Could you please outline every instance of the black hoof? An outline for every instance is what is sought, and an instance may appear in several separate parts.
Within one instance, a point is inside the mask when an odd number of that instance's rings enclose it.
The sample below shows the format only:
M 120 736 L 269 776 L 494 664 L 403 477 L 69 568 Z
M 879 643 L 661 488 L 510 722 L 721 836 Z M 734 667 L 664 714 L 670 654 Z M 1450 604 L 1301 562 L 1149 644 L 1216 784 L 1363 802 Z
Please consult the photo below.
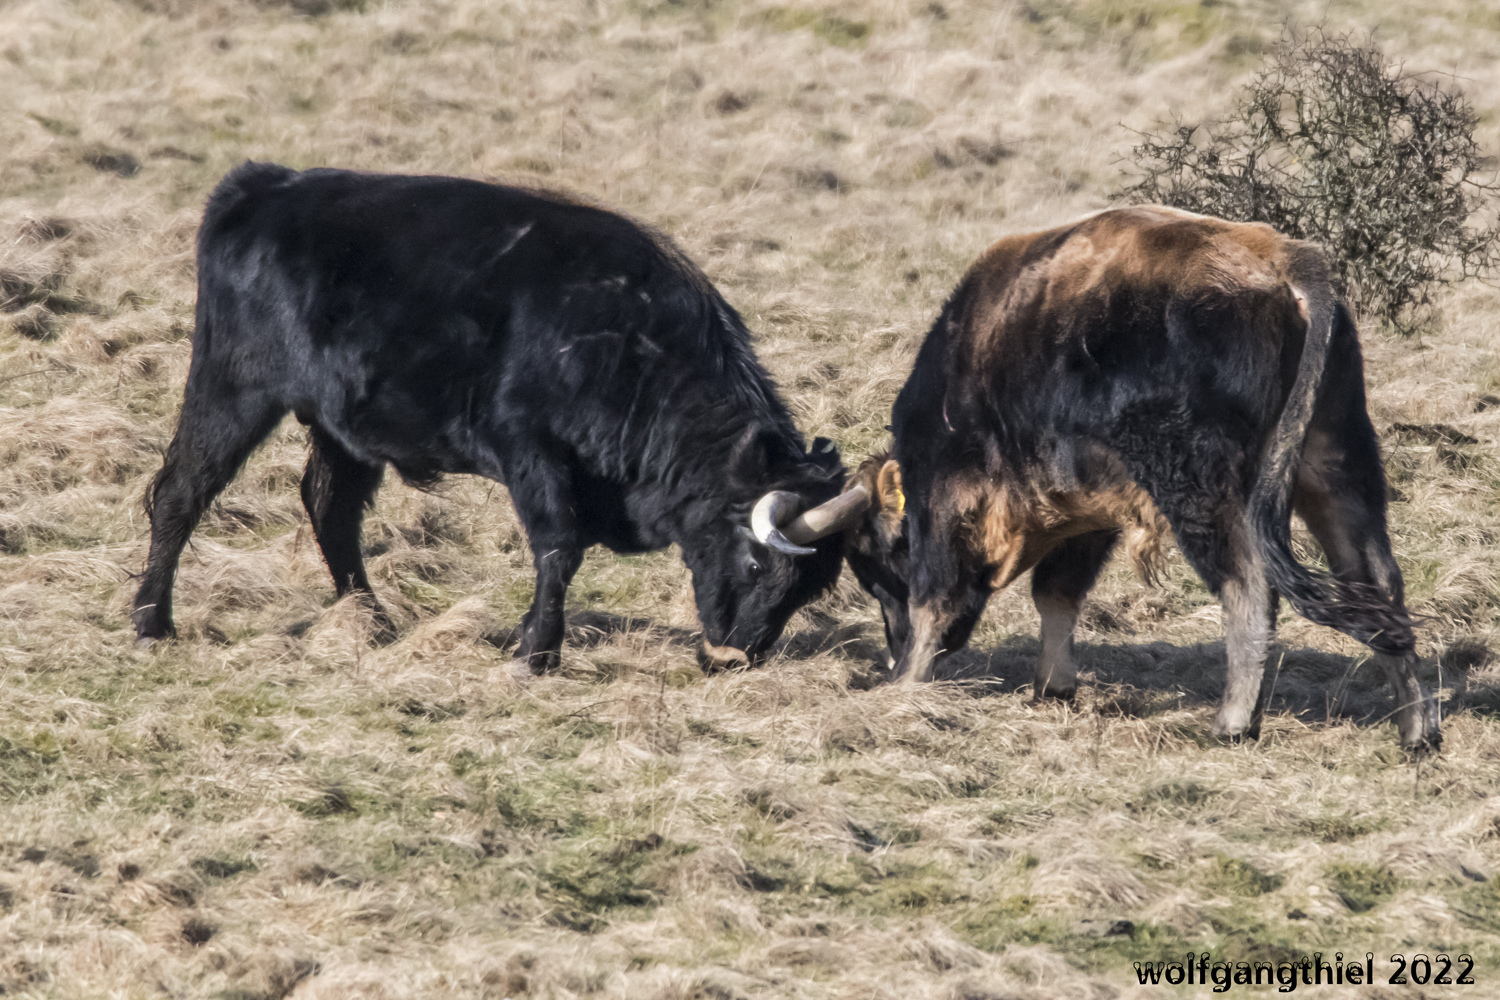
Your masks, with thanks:
M 137 627 L 136 632 L 135 646 L 139 649 L 148 649 L 160 642 L 175 639 L 177 634 L 174 626 Z
M 1442 739 L 1441 732 L 1429 732 L 1424 738 L 1413 743 L 1403 742 L 1403 749 L 1415 759 L 1422 759 L 1440 754 Z
M 399 639 L 400 635 L 393 621 L 382 611 L 375 614 L 372 621 L 370 638 L 375 645 L 381 647 L 391 645 Z
M 560 667 L 560 651 L 547 651 L 526 655 L 518 654 L 515 658 L 516 662 L 525 664 L 532 675 L 540 675 L 556 672 Z

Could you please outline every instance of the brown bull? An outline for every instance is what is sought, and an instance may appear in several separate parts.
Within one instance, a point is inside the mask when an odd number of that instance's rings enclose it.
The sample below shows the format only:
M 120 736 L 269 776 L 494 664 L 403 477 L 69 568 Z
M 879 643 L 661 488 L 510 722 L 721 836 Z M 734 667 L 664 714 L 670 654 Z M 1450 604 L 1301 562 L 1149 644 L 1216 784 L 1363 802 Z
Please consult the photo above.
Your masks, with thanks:
M 1377 440 L 1367 414 L 1357 329 L 1332 288 L 1321 252 L 1262 225 L 1231 223 L 1159 206 L 1105 211 L 1063 228 L 1002 239 L 973 265 L 937 319 L 893 410 L 894 454 L 867 461 L 854 478 L 875 497 L 860 529 L 849 534 L 845 553 L 858 578 L 881 601 L 897 679 L 929 680 L 937 657 L 965 645 L 990 595 L 1033 569 L 1033 596 L 1042 620 L 1042 653 L 1035 680 L 1036 695 L 1071 696 L 1075 683 L 1071 634 L 1084 597 L 1122 536 L 1142 576 L 1152 576 L 1158 541 L 1170 527 L 1184 556 L 1223 603 L 1229 674 L 1214 731 L 1227 736 L 1256 735 L 1265 705 L 1262 678 L 1280 595 L 1305 617 L 1371 645 L 1397 695 L 1397 729 L 1408 748 L 1435 748 L 1441 739 L 1435 705 L 1417 677 L 1412 628 L 1386 529 L 1385 483 Z M 1290 546 L 1289 518 L 1295 508 L 1328 555 L 1331 574 L 1298 564 Z

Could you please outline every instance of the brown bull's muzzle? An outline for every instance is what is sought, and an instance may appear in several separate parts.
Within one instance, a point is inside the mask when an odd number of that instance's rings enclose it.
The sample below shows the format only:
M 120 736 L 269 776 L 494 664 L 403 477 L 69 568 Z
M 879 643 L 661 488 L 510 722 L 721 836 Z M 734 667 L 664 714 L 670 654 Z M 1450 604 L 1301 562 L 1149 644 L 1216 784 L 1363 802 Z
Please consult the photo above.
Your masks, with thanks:
M 751 657 L 744 651 L 730 646 L 716 646 L 705 640 L 700 648 L 699 654 L 700 662 L 705 669 L 721 670 L 749 666 Z

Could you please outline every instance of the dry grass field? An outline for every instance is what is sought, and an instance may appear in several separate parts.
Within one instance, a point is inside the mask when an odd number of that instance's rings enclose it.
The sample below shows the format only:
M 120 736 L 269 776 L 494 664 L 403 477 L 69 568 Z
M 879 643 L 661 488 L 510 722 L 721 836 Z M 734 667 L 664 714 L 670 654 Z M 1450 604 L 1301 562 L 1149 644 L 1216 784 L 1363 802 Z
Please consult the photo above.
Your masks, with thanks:
M 1495 289 L 1468 283 L 1444 295 L 1442 327 L 1417 344 L 1366 331 L 1372 413 L 1387 450 L 1395 541 L 1446 720 L 1442 756 L 1416 763 L 1398 751 L 1386 693 L 1356 644 L 1283 613 L 1271 715 L 1258 744 L 1221 746 L 1208 733 L 1225 663 L 1218 606 L 1178 558 L 1155 590 L 1114 564 L 1085 614 L 1079 703 L 1032 708 L 1023 685 L 1039 646 L 1025 585 L 998 599 L 945 681 L 916 691 L 882 687 L 879 614 L 850 579 L 795 619 L 771 663 L 752 671 L 704 677 L 693 660 L 695 617 L 687 575 L 675 553 L 626 558 L 592 551 L 574 585 L 562 671 L 519 688 L 507 673 L 506 641 L 531 597 L 530 557 L 502 486 L 457 478 L 426 494 L 389 480 L 365 529 L 372 578 L 402 637 L 374 645 L 356 605 L 337 603 L 297 497 L 306 433 L 291 419 L 257 452 L 196 533 L 177 586 L 180 640 L 137 651 L 125 614 L 147 542 L 140 499 L 171 432 L 189 359 L 196 217 L 215 179 L 242 159 L 473 176 L 569 188 L 663 228 L 700 262 L 745 316 L 806 433 L 835 437 L 851 465 L 883 439 L 890 406 L 930 320 L 970 259 L 999 235 L 1057 223 L 1110 204 L 1136 127 L 1222 110 L 1289 17 L 1369 31 L 1412 71 L 1452 74 L 1481 110 L 1483 144 L 1500 151 L 1500 16 L 1482 0 L 938 0 L 0 0 L 0 993 L 7 997 L 428 998 L 1107 998 L 1207 991 L 1138 986 L 1131 962 L 1209 950 L 1215 959 L 1280 961 L 1312 952 L 1473 954 L 1474 987 L 1309 988 L 1321 996 L 1500 996 L 1500 668 L 1489 659 L 1500 601 L 1500 306 Z

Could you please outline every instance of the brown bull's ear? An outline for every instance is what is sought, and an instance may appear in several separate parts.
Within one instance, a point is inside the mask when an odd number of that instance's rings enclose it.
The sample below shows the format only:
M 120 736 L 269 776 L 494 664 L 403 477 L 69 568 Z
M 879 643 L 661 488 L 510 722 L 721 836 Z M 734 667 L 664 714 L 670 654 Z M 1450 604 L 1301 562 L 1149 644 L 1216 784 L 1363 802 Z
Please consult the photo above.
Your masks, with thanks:
M 886 461 L 877 474 L 877 495 L 881 510 L 894 512 L 898 517 L 904 514 L 905 498 L 902 489 L 902 478 L 899 465 L 895 459 Z

